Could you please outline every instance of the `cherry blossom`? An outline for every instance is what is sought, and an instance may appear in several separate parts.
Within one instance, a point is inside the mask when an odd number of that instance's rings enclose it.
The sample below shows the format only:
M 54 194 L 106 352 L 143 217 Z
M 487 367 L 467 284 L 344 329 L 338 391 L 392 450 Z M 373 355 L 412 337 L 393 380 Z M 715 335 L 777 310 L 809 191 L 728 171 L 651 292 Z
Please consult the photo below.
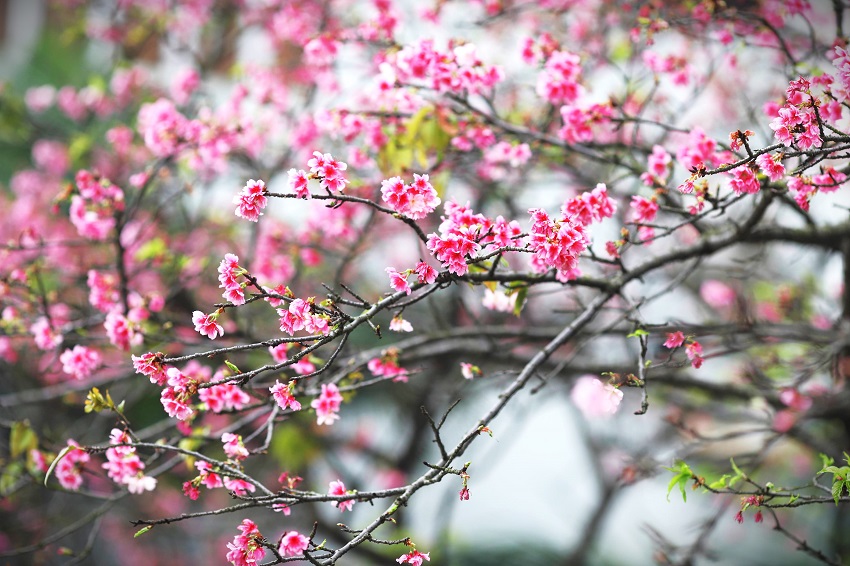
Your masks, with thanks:
M 203 336 L 207 336 L 212 340 L 216 339 L 219 335 L 223 335 L 224 331 L 222 326 L 216 322 L 218 314 L 217 312 L 208 315 L 200 311 L 193 311 L 192 321 L 196 331 Z
M 257 542 L 263 538 L 256 524 L 248 519 L 244 519 L 238 529 L 242 533 L 235 536 L 232 542 L 226 543 L 229 550 L 226 555 L 226 559 L 236 566 L 249 566 L 257 563 L 266 555 L 266 550 Z
M 339 411 L 343 398 L 337 386 L 332 384 L 322 384 L 320 396 L 311 402 L 311 407 L 317 412 L 317 425 L 332 425 L 335 421 L 339 419 Z
M 283 552 L 284 556 L 300 556 L 309 548 L 309 539 L 296 531 L 288 531 L 281 539 L 280 548 Z
M 620 389 L 608 384 L 604 384 L 594 376 L 583 376 L 576 380 L 570 395 L 573 402 L 586 418 L 591 419 L 610 416 L 616 413 L 624 394 Z
M 77 345 L 72 349 L 65 350 L 60 356 L 60 361 L 63 365 L 63 372 L 72 376 L 76 379 L 80 380 L 90 376 L 95 369 L 100 365 L 101 361 L 100 354 L 96 351 L 81 345 Z
M 269 390 L 279 407 L 283 410 L 289 408 L 294 411 L 297 411 L 301 409 L 301 404 L 296 400 L 292 394 L 294 388 L 295 382 L 291 380 L 286 386 L 276 379 L 275 383 Z
M 423 563 L 423 561 L 430 561 L 429 553 L 422 553 L 415 549 L 410 552 L 399 557 L 396 561 L 400 564 L 406 563 L 415 566 L 421 566 Z
M 328 495 L 337 496 L 342 496 L 347 495 L 351 492 L 346 491 L 345 486 L 341 480 L 336 480 L 331 482 L 330 481 Z M 341 512 L 347 511 L 351 511 L 355 502 L 352 498 L 348 500 L 340 501 L 332 501 L 333 506 L 338 508 Z
M 261 212 L 267 205 L 268 201 L 265 184 L 262 180 L 256 180 L 250 179 L 242 189 L 241 192 L 234 197 L 233 202 L 238 205 L 235 211 L 236 215 L 249 221 L 256 222 L 263 213 Z

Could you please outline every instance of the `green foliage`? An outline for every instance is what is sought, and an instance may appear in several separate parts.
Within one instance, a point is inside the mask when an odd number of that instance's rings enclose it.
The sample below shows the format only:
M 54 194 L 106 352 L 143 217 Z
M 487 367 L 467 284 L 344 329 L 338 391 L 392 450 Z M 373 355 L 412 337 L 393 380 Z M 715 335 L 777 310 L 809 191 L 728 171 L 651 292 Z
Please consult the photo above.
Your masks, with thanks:
M 13 422 L 10 436 L 10 455 L 12 459 L 16 459 L 22 455 L 26 455 L 29 451 L 37 448 L 38 444 L 38 437 L 31 427 L 29 421 Z
M 295 470 L 303 469 L 312 458 L 318 447 L 300 427 L 294 426 L 283 426 L 276 430 L 269 449 L 270 454 L 277 460 L 282 469 Z
M 682 460 L 677 460 L 673 467 L 665 468 L 666 469 L 674 474 L 674 475 L 668 485 L 667 500 L 670 501 L 670 494 L 674 487 L 678 486 L 684 501 L 687 502 L 687 495 L 686 488 L 688 481 L 696 478 L 696 476 L 687 464 Z
M 413 115 L 405 124 L 405 130 L 396 136 L 390 136 L 389 141 L 379 154 L 378 163 L 382 170 L 387 174 L 395 174 L 416 168 L 423 169 L 429 169 L 429 157 L 434 156 L 439 162 L 449 144 L 451 137 L 443 128 L 433 108 L 426 106 Z M 440 195 L 444 179 L 440 179 L 438 183 L 433 185 Z
M 831 493 L 836 505 L 837 505 L 842 494 L 846 492 L 850 495 L 850 456 L 844 451 L 844 460 L 848 465 L 840 467 L 833 465 L 834 460 L 823 455 L 821 457 L 825 465 L 817 474 L 819 475 L 827 473 L 831 473 L 833 477 L 832 482 Z

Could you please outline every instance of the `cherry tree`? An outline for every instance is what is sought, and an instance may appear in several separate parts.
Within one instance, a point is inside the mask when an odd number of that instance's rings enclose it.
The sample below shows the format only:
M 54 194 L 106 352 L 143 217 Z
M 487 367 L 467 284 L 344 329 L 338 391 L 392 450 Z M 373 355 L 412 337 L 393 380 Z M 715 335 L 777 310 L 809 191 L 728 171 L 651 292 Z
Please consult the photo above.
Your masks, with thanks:
M 725 538 L 737 528 L 762 548 L 785 544 L 813 563 L 841 564 L 849 558 L 844 507 L 850 499 L 850 399 L 850 224 L 844 186 L 850 166 L 850 70 L 843 1 L 723 1 L 493 0 L 432 2 L 273 0 L 120 1 L 50 0 L 50 16 L 28 69 L 3 84 L 0 135 L 8 148 L 0 204 L 0 363 L 3 442 L 0 556 L 48 562 L 58 555 L 71 563 L 205 560 L 232 564 L 440 563 L 447 545 L 412 528 L 416 508 L 447 485 L 454 505 L 476 506 L 476 476 L 498 474 L 498 463 L 476 461 L 480 445 L 507 452 L 522 433 L 500 425 L 515 405 L 553 397 L 572 407 L 600 498 L 576 527 L 580 542 L 550 562 L 581 564 L 607 555 L 601 526 L 630 491 L 660 481 L 659 507 L 680 498 L 709 509 L 685 540 L 651 524 L 621 528 L 618 537 L 642 537 L 655 549 L 641 560 L 688 565 L 711 557 L 742 560 Z M 522 507 L 529 491 L 554 489 L 527 478 L 504 478 L 509 506 Z M 471 554 L 493 564 L 532 559 L 533 548 L 516 557 L 479 547 Z

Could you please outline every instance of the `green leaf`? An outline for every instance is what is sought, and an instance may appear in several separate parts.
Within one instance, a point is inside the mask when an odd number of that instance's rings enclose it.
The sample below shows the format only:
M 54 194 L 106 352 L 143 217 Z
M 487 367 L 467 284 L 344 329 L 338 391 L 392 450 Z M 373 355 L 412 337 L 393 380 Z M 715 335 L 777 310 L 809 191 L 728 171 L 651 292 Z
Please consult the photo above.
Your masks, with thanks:
M 726 488 L 728 484 L 729 479 L 733 477 L 729 474 L 725 474 L 713 482 L 709 484 L 709 488 L 713 490 L 718 490 Z
M 678 486 L 683 497 L 683 501 L 687 502 L 687 492 L 686 490 L 687 484 L 694 476 L 693 472 L 685 462 L 679 459 L 672 468 L 664 468 L 669 471 L 673 472 L 674 476 L 668 485 L 667 499 L 669 503 L 670 494 L 674 487 Z
M 822 465 L 824 468 L 833 464 L 834 463 L 834 459 L 826 455 L 827 454 L 820 453 L 819 455 L 820 459 L 821 457 Z
M 420 129 L 426 117 L 431 111 L 431 106 L 426 106 L 422 108 L 405 123 L 405 133 L 400 141 L 407 146 L 412 146 L 419 135 Z
M 240 374 L 242 373 L 237 366 L 228 360 L 224 360 L 224 362 L 230 370 L 236 374 Z
M 832 486 L 832 495 L 834 499 L 836 505 L 838 505 L 839 500 L 844 487 L 845 482 L 841 481 L 835 481 Z
M 17 459 L 21 454 L 26 454 L 31 450 L 37 448 L 38 444 L 38 439 L 36 434 L 30 426 L 29 422 L 27 420 L 19 422 L 14 422 L 12 426 L 10 437 L 10 454 L 12 459 Z
M 162 258 L 168 253 L 168 247 L 163 239 L 157 237 L 146 242 L 140 246 L 135 255 L 135 259 L 140 262 Z
M 149 525 L 144 527 L 139 530 L 134 534 L 134 538 L 136 538 L 146 533 L 152 529 L 154 525 Z
M 78 133 L 71 138 L 68 148 L 68 155 L 72 163 L 80 162 L 91 149 L 93 144 L 93 140 L 88 134 L 82 133 Z
M 730 463 L 732 468 L 735 472 L 737 477 L 740 478 L 746 479 L 747 477 L 745 473 L 741 471 L 735 463 L 733 458 L 730 458 Z
M 649 332 L 644 329 L 640 328 L 638 328 L 627 336 L 627 338 L 640 337 L 648 336 Z
M 514 304 L 513 313 L 515 316 L 519 317 L 526 301 L 528 292 L 528 287 L 521 287 L 516 293 L 516 300 Z

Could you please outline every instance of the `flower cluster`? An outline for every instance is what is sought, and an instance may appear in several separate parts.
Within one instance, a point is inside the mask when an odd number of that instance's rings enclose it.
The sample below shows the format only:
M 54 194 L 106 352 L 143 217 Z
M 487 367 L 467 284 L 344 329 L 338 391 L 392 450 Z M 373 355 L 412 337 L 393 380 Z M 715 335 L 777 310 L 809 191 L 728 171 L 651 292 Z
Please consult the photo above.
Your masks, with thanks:
M 55 469 L 55 474 L 61 486 L 66 489 L 76 491 L 82 486 L 82 477 L 81 472 L 83 465 L 90 460 L 89 454 L 84 450 L 73 440 L 69 439 L 66 446 L 72 447 L 57 463 Z
M 335 421 L 339 419 L 339 411 L 343 398 L 337 386 L 332 384 L 322 384 L 320 396 L 311 402 L 311 407 L 315 409 L 317 416 L 317 425 L 332 425 Z
M 821 146 L 822 142 L 820 135 L 818 118 L 815 111 L 813 97 L 810 90 L 811 84 L 807 79 L 802 77 L 790 82 L 786 92 L 786 104 L 778 110 L 778 115 L 769 125 L 773 129 L 776 140 L 789 147 L 793 142 L 802 149 Z
M 343 173 L 347 168 L 347 164 L 334 159 L 331 154 L 327 153 L 323 154 L 319 151 L 314 151 L 312 157 L 307 164 L 312 174 L 320 180 L 320 185 L 330 192 L 340 192 L 344 191 L 345 187 L 349 182 L 345 177 Z M 300 197 L 304 197 L 304 191 L 306 191 L 306 185 L 301 185 L 302 174 L 296 172 L 295 179 L 298 183 L 293 188 Z
M 301 409 L 301 405 L 294 397 L 292 393 L 296 382 L 291 381 L 286 385 L 282 384 L 278 379 L 275 383 L 269 390 L 279 407 L 283 410 L 289 408 L 294 411 L 297 411 Z
M 116 219 L 115 212 L 124 210 L 124 195 L 122 190 L 105 178 L 99 178 L 85 170 L 80 170 L 75 177 L 78 193 L 71 197 L 70 214 L 70 219 L 81 236 L 94 240 L 105 240 L 116 225 Z
M 702 344 L 690 336 L 686 337 L 680 330 L 672 333 L 667 333 L 667 338 L 663 345 L 667 348 L 671 349 L 675 349 L 685 345 L 686 354 L 694 369 L 699 369 L 704 362 Z
M 226 559 L 236 566 L 251 566 L 256 564 L 265 556 L 266 552 L 259 542 L 264 539 L 255 523 L 248 519 L 244 519 L 238 529 L 242 533 L 234 537 L 233 542 L 227 543 L 227 547 L 229 551 L 226 555 Z
M 104 453 L 108 461 L 101 466 L 108 471 L 107 476 L 117 483 L 126 485 L 131 493 L 141 493 L 145 491 L 151 491 L 156 487 L 157 481 L 154 477 L 144 475 L 145 464 L 140 459 L 133 446 L 113 446 Z M 128 433 L 115 428 L 110 432 L 110 444 L 125 444 L 131 442 Z
M 536 90 L 538 95 L 553 104 L 573 104 L 583 92 L 584 88 L 580 84 L 581 67 L 579 55 L 566 51 L 554 51 L 547 59 L 543 69 L 538 76 Z
M 532 260 L 532 268 L 539 273 L 544 273 L 551 268 L 556 269 L 558 281 L 568 281 L 576 278 L 581 274 L 578 266 L 579 256 L 589 245 L 590 239 L 585 225 L 579 222 L 573 217 L 563 217 L 560 221 L 552 220 L 543 209 L 529 209 L 532 220 L 532 226 L 529 232 L 529 242 L 534 252 Z
M 249 456 L 249 452 L 244 445 L 242 436 L 227 432 L 222 434 L 221 439 L 224 451 L 228 458 L 239 461 L 245 459 Z
M 655 197 L 649 199 L 636 195 L 632 197 L 630 205 L 633 211 L 633 221 L 639 225 L 639 235 L 642 240 L 651 240 L 654 236 L 654 228 L 646 225 L 652 223 L 656 218 L 659 208 Z
M 756 194 L 760 189 L 760 184 L 756 176 L 756 170 L 752 167 L 748 165 L 744 165 L 736 168 L 730 171 L 732 178 L 730 182 L 730 186 L 736 194 Z
M 292 336 L 298 331 L 303 329 L 312 334 L 322 334 L 327 335 L 330 331 L 329 318 L 323 314 L 314 314 L 312 298 L 307 300 L 296 298 L 291 301 L 287 309 L 278 309 L 280 330 Z
M 384 180 L 381 188 L 382 198 L 394 211 L 414 220 L 422 219 L 432 212 L 441 202 L 437 195 L 436 191 L 429 181 L 429 175 L 422 175 L 414 174 L 414 181 L 410 184 L 405 184 L 401 177 L 394 177 Z
M 215 413 L 220 413 L 226 411 L 239 411 L 251 402 L 251 397 L 237 385 L 234 383 L 225 383 L 199 389 L 199 400 L 205 404 L 206 409 Z
M 788 187 L 794 195 L 794 199 L 802 210 L 808 211 L 812 197 L 819 192 L 832 192 L 838 189 L 841 184 L 847 180 L 847 175 L 839 171 L 832 167 L 824 167 L 822 173 L 809 177 L 795 176 L 788 179 Z
M 609 124 L 614 112 L 610 103 L 601 104 L 595 103 L 585 107 L 574 105 L 565 105 L 560 108 L 560 112 L 564 125 L 558 130 L 558 135 L 561 139 L 570 144 L 589 142 L 593 141 L 595 136 L 594 127 Z
M 104 326 L 110 343 L 122 350 L 127 351 L 134 347 L 142 344 L 144 337 L 138 330 L 137 324 L 129 318 L 115 311 L 108 313 L 104 322 Z
M 401 556 L 397 559 L 397 563 L 402 564 L 406 563 L 412 566 L 422 566 L 423 561 L 430 561 L 429 553 L 422 553 L 415 549 L 410 552 Z
M 641 175 L 641 179 L 645 185 L 650 186 L 657 185 L 663 187 L 666 183 L 670 170 L 672 159 L 669 153 L 661 145 L 654 145 L 651 153 L 647 159 L 647 171 Z
M 60 361 L 63 365 L 63 372 L 73 376 L 76 380 L 81 380 L 91 375 L 101 362 L 101 355 L 96 351 L 81 345 L 77 345 L 72 349 L 65 350 L 60 356 Z
M 263 213 L 261 212 L 267 205 L 268 201 L 265 184 L 262 180 L 255 180 L 251 179 L 233 199 L 233 203 L 238 205 L 235 211 L 236 216 L 240 217 L 253 222 L 257 222 L 259 218 Z
M 195 382 L 176 368 L 172 367 L 166 370 L 167 382 L 167 387 L 164 388 L 161 394 L 161 403 L 168 416 L 183 421 L 187 419 L 194 413 L 189 404 L 191 397 L 191 390 L 196 386 Z
M 386 83 L 390 84 L 419 82 L 439 92 L 464 93 L 482 93 L 490 89 L 503 79 L 503 72 L 499 67 L 486 65 L 479 59 L 475 45 L 470 43 L 450 44 L 448 51 L 440 51 L 435 48 L 432 40 L 423 40 L 416 44 L 406 46 L 396 53 L 381 70 Z
M 781 153 L 775 154 L 770 154 L 766 153 L 760 155 L 756 158 L 756 162 L 761 169 L 768 177 L 772 181 L 777 181 L 783 178 L 785 174 L 785 168 L 782 162 L 783 155 Z
M 218 270 L 220 283 L 219 287 L 224 289 L 223 297 L 235 305 L 240 305 L 246 302 L 243 284 L 238 281 L 239 277 L 247 273 L 247 271 L 239 265 L 239 258 L 235 254 L 227 253 L 219 264 Z
M 384 351 L 381 356 L 371 359 L 367 364 L 368 369 L 374 376 L 390 378 L 397 382 L 407 382 L 409 373 L 407 369 L 403 368 L 398 365 L 398 357 L 400 353 L 397 348 L 391 347 Z

